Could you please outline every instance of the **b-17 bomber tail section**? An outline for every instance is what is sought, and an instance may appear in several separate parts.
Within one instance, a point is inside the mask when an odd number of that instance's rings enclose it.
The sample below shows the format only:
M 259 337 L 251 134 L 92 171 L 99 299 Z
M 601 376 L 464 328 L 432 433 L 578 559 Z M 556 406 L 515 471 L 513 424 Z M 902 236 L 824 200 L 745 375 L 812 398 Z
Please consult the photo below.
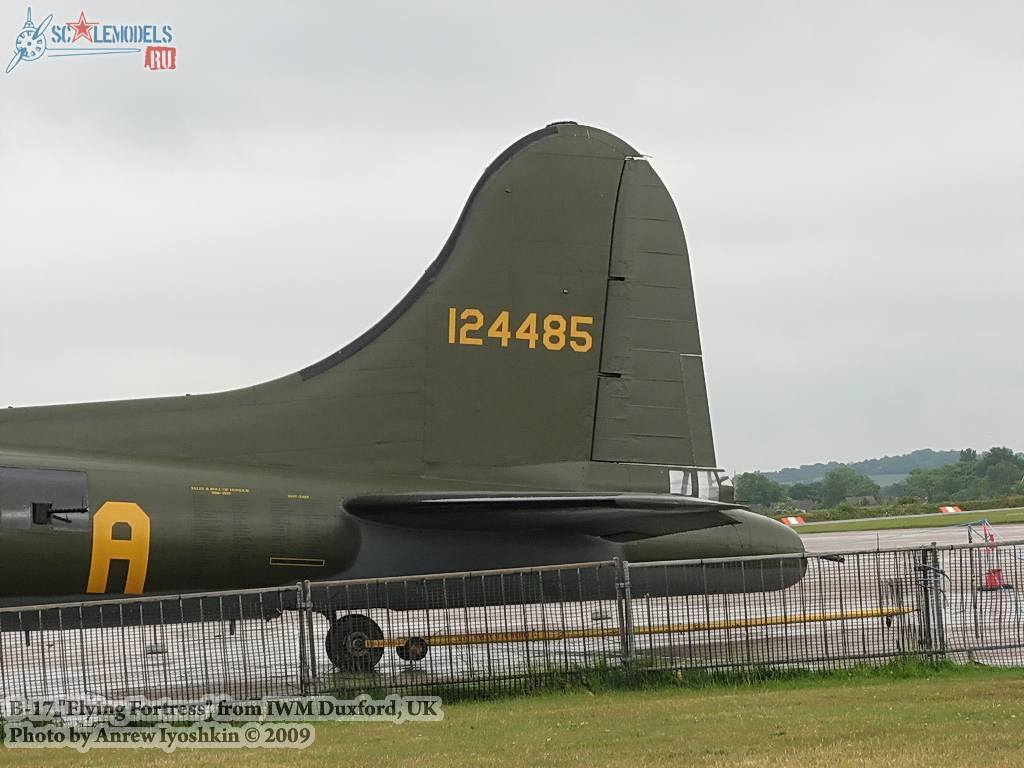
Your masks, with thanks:
M 477 181 L 445 245 L 402 301 L 356 339 L 301 371 L 252 387 L 214 394 L 0 410 L 0 603 L 29 604 L 44 597 L 230 589 L 330 578 L 362 578 L 559 564 L 617 558 L 639 562 L 746 555 L 787 555 L 775 587 L 784 587 L 803 576 L 800 538 L 784 526 L 735 504 L 726 474 L 716 467 L 689 258 L 679 215 L 663 182 L 637 150 L 605 131 L 573 123 L 555 123 L 525 136 L 500 154 Z M 679 582 L 678 590 L 729 591 L 748 587 L 724 576 L 716 583 Z
M 646 160 L 622 140 L 595 128 L 562 122 L 529 134 L 502 153 L 483 173 L 443 249 L 408 295 L 372 328 L 335 353 L 297 373 L 260 386 L 212 395 L 19 410 L 0 418 L 0 443 L 21 447 L 131 453 L 153 457 L 420 476 L 524 481 L 511 467 L 544 467 L 539 482 L 581 489 L 594 482 L 621 490 L 669 491 L 668 474 L 616 469 L 618 464 L 715 468 L 715 462 L 688 257 L 679 217 L 665 187 Z

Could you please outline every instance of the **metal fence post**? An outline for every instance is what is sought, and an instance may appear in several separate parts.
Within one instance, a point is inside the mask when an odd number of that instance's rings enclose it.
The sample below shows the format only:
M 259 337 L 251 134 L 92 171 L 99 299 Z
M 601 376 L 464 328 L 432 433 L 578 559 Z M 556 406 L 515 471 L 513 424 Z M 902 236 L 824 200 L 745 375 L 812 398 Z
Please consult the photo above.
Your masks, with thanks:
M 943 584 L 942 580 L 946 575 L 941 566 L 937 544 L 933 542 L 930 547 L 929 551 L 931 571 L 932 605 L 934 613 L 935 638 L 937 639 L 937 649 L 944 657 L 946 653 L 946 638 L 944 618 L 943 593 Z
M 915 570 L 918 574 L 916 594 L 917 594 L 918 638 L 919 647 L 929 651 L 933 648 L 931 625 L 931 607 L 930 603 L 931 595 L 928 583 L 929 579 L 928 566 L 928 553 L 926 549 L 920 549 L 917 555 L 919 562 L 915 565 Z
M 295 584 L 296 594 L 296 604 L 299 629 L 299 672 L 300 692 L 303 697 L 310 695 L 310 688 L 311 682 L 309 652 L 311 647 L 307 621 L 307 615 L 311 608 L 311 603 L 307 600 L 308 594 L 308 581 Z
M 921 647 L 930 652 L 930 656 L 946 655 L 946 643 L 943 610 L 942 578 L 945 574 L 940 565 L 937 545 L 933 542 L 930 546 L 922 548 L 919 552 L 920 563 L 915 567 L 919 574 L 918 585 L 918 612 L 920 624 L 919 638 Z
M 625 665 L 632 661 L 634 645 L 632 614 L 632 597 L 628 561 L 621 561 L 616 558 L 616 600 L 619 617 L 621 657 Z
M 305 617 L 308 648 L 308 669 L 313 694 L 319 692 L 318 684 L 319 680 L 313 618 L 314 614 L 314 607 L 310 580 L 304 580 L 303 585 L 306 604 Z

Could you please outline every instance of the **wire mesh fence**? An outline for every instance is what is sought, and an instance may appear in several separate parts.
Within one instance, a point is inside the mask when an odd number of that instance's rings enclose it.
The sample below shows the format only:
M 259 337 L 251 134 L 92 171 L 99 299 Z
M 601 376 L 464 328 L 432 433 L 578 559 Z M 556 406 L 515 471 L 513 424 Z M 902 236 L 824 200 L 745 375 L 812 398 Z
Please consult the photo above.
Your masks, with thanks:
M 303 631 L 302 613 L 296 610 L 302 587 L 293 586 L 263 590 L 167 596 L 0 609 L 0 700 L 68 698 L 78 700 L 95 698 L 123 700 L 138 696 L 149 698 L 198 699 L 211 694 L 246 700 L 302 692 L 299 637 Z
M 165 596 L 0 609 L 0 699 L 76 698 L 123 699 L 132 697 L 190 699 L 219 695 L 239 699 L 355 692 L 518 692 L 546 676 L 614 667 L 635 670 L 785 668 L 831 668 L 911 656 L 1024 666 L 1024 543 L 986 541 L 969 546 L 650 563 L 607 561 L 558 566 L 384 579 L 307 583 L 262 590 Z
M 376 685 L 390 690 L 479 689 L 487 686 L 513 692 L 540 675 L 620 662 L 623 639 L 621 580 L 623 571 L 620 563 L 609 561 L 557 567 L 492 571 L 378 581 L 335 582 L 310 585 L 309 591 L 314 619 L 312 636 L 325 638 L 311 652 L 313 678 L 319 691 L 352 692 L 366 687 L 368 671 Z

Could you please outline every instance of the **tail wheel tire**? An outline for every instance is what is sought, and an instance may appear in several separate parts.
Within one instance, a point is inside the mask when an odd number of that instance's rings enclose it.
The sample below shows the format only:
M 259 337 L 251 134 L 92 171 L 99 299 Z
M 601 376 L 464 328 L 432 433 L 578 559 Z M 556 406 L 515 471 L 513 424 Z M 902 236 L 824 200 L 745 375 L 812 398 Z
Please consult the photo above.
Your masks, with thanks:
M 325 650 L 330 660 L 339 670 L 347 672 L 371 672 L 383 655 L 384 649 L 382 645 L 369 645 L 370 641 L 383 641 L 383 634 L 379 626 L 366 615 L 352 614 L 333 620 L 325 638 Z
M 412 637 L 396 648 L 396 653 L 400 659 L 407 661 L 419 661 L 426 657 L 429 649 L 427 641 L 421 637 Z

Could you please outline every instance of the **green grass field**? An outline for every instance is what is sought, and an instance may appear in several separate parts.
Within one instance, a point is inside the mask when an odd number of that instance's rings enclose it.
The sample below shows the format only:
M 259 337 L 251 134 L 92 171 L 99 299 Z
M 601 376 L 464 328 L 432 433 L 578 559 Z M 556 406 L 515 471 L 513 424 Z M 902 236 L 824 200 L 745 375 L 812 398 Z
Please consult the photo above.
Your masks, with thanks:
M 746 684 L 715 684 L 704 688 L 665 686 L 648 690 L 580 691 L 492 701 L 449 704 L 443 722 L 404 725 L 345 723 L 318 724 L 316 742 L 306 750 L 183 750 L 171 755 L 135 750 L 104 750 L 81 755 L 62 750 L 0 751 L 1 764 L 36 766 L 106 765 L 115 766 L 241 766 L 262 768 L 310 765 L 443 767 L 452 766 L 708 766 L 885 766 L 1008 766 L 1024 764 L 1024 671 L 966 667 L 904 672 L 898 669 Z
M 872 518 L 849 520 L 812 522 L 793 528 L 801 534 L 811 534 L 815 533 L 896 529 L 927 527 L 939 527 L 961 525 L 981 519 L 987 519 L 993 524 L 1024 523 L 1024 508 L 999 510 L 985 510 L 948 514 L 913 515 L 902 517 Z

